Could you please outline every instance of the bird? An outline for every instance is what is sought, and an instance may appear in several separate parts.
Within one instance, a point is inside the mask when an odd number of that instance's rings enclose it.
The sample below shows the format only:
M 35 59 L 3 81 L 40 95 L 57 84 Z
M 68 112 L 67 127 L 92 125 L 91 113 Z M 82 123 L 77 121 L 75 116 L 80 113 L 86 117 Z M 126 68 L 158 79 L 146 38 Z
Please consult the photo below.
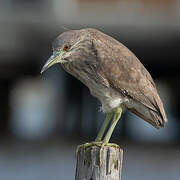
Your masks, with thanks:
M 97 98 L 102 105 L 101 109 L 107 115 L 102 125 L 94 142 L 98 144 L 99 143 L 108 144 L 115 127 L 122 114 L 126 109 L 133 113 L 156 128 L 164 127 L 166 122 L 168 121 L 164 107 L 156 88 L 156 86 L 150 74 L 134 53 L 130 51 L 127 47 L 112 37 L 94 28 L 83 28 L 85 29 L 73 30 L 69 30 L 62 33 L 53 41 L 52 46 L 53 53 L 44 65 L 40 73 L 42 73 L 55 64 L 61 64 L 64 70 L 82 82 L 86 86 L 89 88 L 91 95 Z

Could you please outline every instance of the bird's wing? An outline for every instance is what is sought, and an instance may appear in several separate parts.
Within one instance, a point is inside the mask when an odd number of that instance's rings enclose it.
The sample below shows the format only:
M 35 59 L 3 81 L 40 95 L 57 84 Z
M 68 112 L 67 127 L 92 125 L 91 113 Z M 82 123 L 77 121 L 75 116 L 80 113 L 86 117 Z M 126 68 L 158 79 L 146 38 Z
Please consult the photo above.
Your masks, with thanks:
M 133 53 L 129 50 L 123 45 L 114 40 L 110 39 L 110 41 L 102 36 L 99 40 L 95 39 L 94 41 L 97 54 L 97 58 L 98 62 L 97 69 L 98 74 L 106 80 L 110 86 L 118 91 L 125 96 L 131 99 L 138 104 L 144 105 L 150 113 L 152 118 L 150 119 L 146 117 L 140 112 L 136 108 L 128 109 L 157 128 L 159 126 L 164 126 L 164 124 L 167 120 L 163 105 L 160 98 L 158 94 L 153 80 L 150 74 Z
M 134 64 L 124 57 L 123 58 L 125 59 L 116 59 L 112 66 L 112 62 L 111 64 L 105 63 L 103 67 L 104 68 L 103 72 L 99 73 L 100 74 L 105 78 L 110 85 L 112 87 L 118 91 L 125 96 L 131 99 L 138 104 L 143 104 L 149 111 L 151 115 L 152 119 L 150 120 L 143 116 L 144 115 L 135 108 L 131 109 L 128 109 L 145 120 L 149 122 L 149 121 L 153 120 L 152 124 L 155 126 L 163 126 L 167 118 L 166 117 L 163 106 L 158 94 L 154 83 L 150 75 L 141 63 L 140 65 L 139 63 L 135 58 L 134 61 L 139 64 L 134 66 L 132 65 Z

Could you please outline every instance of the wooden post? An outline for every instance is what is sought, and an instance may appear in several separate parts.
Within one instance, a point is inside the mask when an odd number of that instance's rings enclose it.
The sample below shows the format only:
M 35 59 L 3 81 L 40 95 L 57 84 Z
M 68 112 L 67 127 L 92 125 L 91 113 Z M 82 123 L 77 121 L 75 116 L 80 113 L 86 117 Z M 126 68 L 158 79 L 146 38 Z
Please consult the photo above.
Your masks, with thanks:
M 123 155 L 123 151 L 119 146 L 114 144 L 115 145 L 106 146 L 102 147 L 96 146 L 85 147 L 81 147 L 77 153 L 77 158 L 76 171 L 75 180 L 119 180 L 121 179 L 122 161 Z

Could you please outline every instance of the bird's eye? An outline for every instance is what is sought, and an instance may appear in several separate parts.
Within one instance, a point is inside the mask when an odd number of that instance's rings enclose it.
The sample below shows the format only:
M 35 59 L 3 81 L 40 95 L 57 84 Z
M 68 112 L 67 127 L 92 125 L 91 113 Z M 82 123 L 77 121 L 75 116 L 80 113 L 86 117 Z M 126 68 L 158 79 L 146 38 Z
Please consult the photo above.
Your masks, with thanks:
M 68 51 L 70 49 L 70 45 L 64 45 L 63 49 L 64 51 Z

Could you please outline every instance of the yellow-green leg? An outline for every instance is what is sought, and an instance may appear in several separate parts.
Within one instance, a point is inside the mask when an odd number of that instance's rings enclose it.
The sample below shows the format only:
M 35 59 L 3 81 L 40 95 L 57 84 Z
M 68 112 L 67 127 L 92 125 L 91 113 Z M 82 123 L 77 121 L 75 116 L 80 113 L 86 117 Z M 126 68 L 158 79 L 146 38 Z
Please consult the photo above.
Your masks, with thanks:
M 120 106 L 119 109 L 118 107 L 114 113 L 114 117 L 110 127 L 104 139 L 103 138 L 103 143 L 106 144 L 108 143 L 110 139 L 114 129 L 117 123 L 121 116 L 122 112 L 122 108 Z
M 115 112 L 114 112 L 108 113 L 104 122 L 100 130 L 96 139 L 95 138 L 95 142 L 86 143 L 78 146 L 76 150 L 76 154 L 78 152 L 80 148 L 87 148 L 94 145 L 97 146 L 101 147 L 102 150 L 103 146 L 111 146 L 115 147 L 119 145 L 108 143 L 110 139 L 114 129 L 117 123 L 121 116 L 122 112 L 122 108 L 120 107 L 118 108 L 117 108 Z M 109 128 L 107 133 L 102 142 L 101 140 L 108 125 L 113 115 L 113 113 L 114 113 L 114 117 L 112 122 L 110 128 Z M 101 152 L 100 155 L 101 157 Z
M 103 144 L 102 142 L 99 155 L 100 163 L 101 166 L 102 162 L 102 151 L 104 146 L 108 146 L 115 147 L 119 148 L 119 146 L 115 144 L 111 143 L 108 143 L 110 139 L 114 129 L 117 123 L 121 116 L 122 112 L 122 108 L 120 107 L 116 109 L 114 113 L 114 117 L 112 122 L 110 128 L 109 128 L 107 133 L 103 140 Z
M 79 150 L 79 149 L 83 147 L 83 148 L 87 148 L 94 145 L 97 146 L 101 147 L 103 143 L 102 140 L 102 138 L 107 127 L 113 115 L 113 112 L 110 112 L 109 114 L 108 112 L 105 120 L 99 132 L 98 133 L 98 134 L 94 142 L 86 143 L 78 146 L 76 150 L 76 154 Z
M 108 112 L 105 120 L 97 136 L 95 140 L 95 142 L 101 142 L 102 138 L 107 127 L 113 115 L 113 112 L 110 112 L 109 114 Z

